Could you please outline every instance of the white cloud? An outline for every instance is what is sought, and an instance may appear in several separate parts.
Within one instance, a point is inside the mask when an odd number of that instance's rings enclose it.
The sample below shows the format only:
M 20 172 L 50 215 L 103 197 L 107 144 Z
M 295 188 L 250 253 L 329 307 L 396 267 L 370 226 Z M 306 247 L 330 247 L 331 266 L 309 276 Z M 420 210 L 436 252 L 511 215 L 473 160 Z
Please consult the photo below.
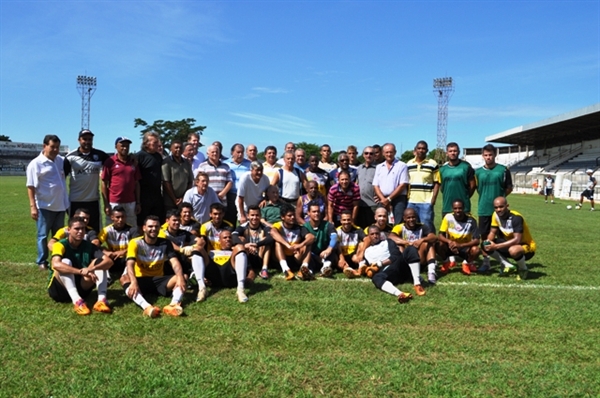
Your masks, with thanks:
M 276 94 L 287 93 L 290 91 L 285 89 L 279 88 L 257 87 L 253 87 L 252 90 L 264 93 L 272 94 Z
M 252 113 L 231 113 L 231 115 L 242 120 L 229 121 L 226 123 L 245 128 L 296 136 L 317 137 L 330 137 L 317 131 L 312 122 L 292 115 L 280 114 L 276 116 L 269 116 Z

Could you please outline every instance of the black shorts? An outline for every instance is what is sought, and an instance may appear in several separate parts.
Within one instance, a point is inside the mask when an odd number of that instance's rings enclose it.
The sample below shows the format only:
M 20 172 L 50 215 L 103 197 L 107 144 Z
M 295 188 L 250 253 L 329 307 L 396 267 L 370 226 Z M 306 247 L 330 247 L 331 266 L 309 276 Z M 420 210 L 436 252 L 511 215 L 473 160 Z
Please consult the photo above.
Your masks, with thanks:
M 587 189 L 582 192 L 581 196 L 587 198 L 589 200 L 593 200 L 593 196 L 594 194 L 593 190 Z
M 544 192 L 545 196 L 553 195 L 553 188 L 544 188 Z
M 205 273 L 205 278 L 209 280 L 212 286 L 217 287 L 221 287 L 232 288 L 237 286 L 237 274 L 230 261 L 228 261 L 224 264 L 220 265 L 211 260 L 206 266 Z
M 491 229 L 492 216 L 479 216 L 478 223 L 481 238 L 484 240 L 488 238 L 487 237 Z
M 58 276 L 54 274 L 50 283 L 48 287 L 48 294 L 54 301 L 59 302 L 67 303 L 72 302 L 72 300 L 63 284 L 58 280 Z M 80 296 L 84 299 L 86 299 L 94 289 L 95 285 L 93 285 L 88 289 L 84 289 L 81 285 L 82 277 L 79 275 L 74 275 L 75 279 L 75 283 L 78 292 Z
M 263 261 L 263 259 L 259 256 L 260 255 L 247 253 L 248 265 L 249 269 L 258 270 L 262 269 Z
M 126 259 L 124 258 L 117 258 L 114 262 L 114 263 L 109 270 L 109 275 L 110 273 L 112 280 L 118 279 L 122 276 L 126 269 Z
M 287 256 L 286 254 L 286 261 L 291 271 L 295 272 L 299 271 L 301 265 L 301 261 L 297 260 L 293 255 L 291 256 Z
M 150 294 L 161 295 L 159 296 L 169 297 L 171 293 L 171 290 L 167 288 L 168 282 L 175 276 L 169 275 L 164 276 L 144 277 L 137 277 L 138 287 L 139 285 L 139 290 L 142 295 Z
M 354 269 L 358 269 L 358 264 L 352 261 L 352 258 L 353 254 L 349 254 L 351 255 L 344 255 L 344 258 L 349 267 L 353 268 Z

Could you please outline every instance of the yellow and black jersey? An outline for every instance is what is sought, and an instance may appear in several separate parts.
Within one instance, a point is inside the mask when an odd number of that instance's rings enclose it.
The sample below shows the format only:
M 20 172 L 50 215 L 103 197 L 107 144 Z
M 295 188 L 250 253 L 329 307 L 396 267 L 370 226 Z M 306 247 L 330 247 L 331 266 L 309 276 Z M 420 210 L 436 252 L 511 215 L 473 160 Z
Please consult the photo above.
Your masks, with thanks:
M 522 215 L 514 210 L 510 210 L 507 216 L 503 218 L 494 213 L 493 215 L 491 224 L 492 228 L 498 228 L 498 234 L 502 236 L 506 240 L 514 239 L 514 233 L 521 233 L 522 235 L 520 244 L 530 245 L 531 251 L 535 251 L 536 245 L 532 238 L 529 228 Z
M 112 252 L 119 251 L 127 249 L 130 240 L 132 240 L 136 235 L 137 229 L 126 224 L 121 230 L 116 230 L 113 224 L 110 224 L 102 229 L 98 237 L 100 244 L 105 244 L 108 250 Z
M 56 233 L 52 238 L 53 239 L 58 241 L 59 240 L 67 238 L 69 233 L 69 228 L 70 227 L 66 226 L 64 227 L 59 229 Z M 88 226 L 86 228 L 86 232 L 83 239 L 90 242 L 99 238 L 96 232 L 92 227 Z
M 200 232 L 200 236 L 204 236 L 206 240 L 207 244 L 207 250 L 221 250 L 219 239 L 220 233 L 224 230 L 232 231 L 233 233 L 233 228 L 232 224 L 225 220 L 223 220 L 219 228 L 215 227 L 211 220 L 201 225 Z
M 381 240 L 386 240 L 390 232 L 391 233 L 393 229 L 393 226 L 390 224 L 386 224 L 386 225 L 381 231 L 380 230 L 381 234 L 380 236 Z M 365 227 L 363 231 L 366 236 L 368 236 L 369 231 L 368 233 L 369 226 L 367 227 Z M 375 225 L 377 224 L 372 224 Z
M 347 256 L 355 254 L 358 248 L 358 245 L 365 239 L 365 234 L 359 227 L 353 226 L 350 232 L 345 232 L 340 225 L 336 230 L 338 246 L 342 255 Z
M 455 218 L 453 213 L 448 213 L 443 219 L 439 231 L 441 233 L 445 233 L 449 240 L 459 243 L 467 243 L 480 238 L 480 232 L 476 220 L 471 216 L 467 214 L 464 220 L 460 221 Z
M 424 238 L 432 232 L 430 228 L 426 225 L 418 223 L 416 224 L 414 229 L 409 229 L 404 222 L 393 227 L 392 233 L 396 234 L 400 239 L 407 241 L 411 243 L 420 239 Z
M 210 251 L 209 252 L 209 256 L 212 261 L 219 266 L 225 266 L 231 260 L 232 252 L 231 250 L 212 250 Z
M 175 234 L 171 234 L 168 230 L 162 230 L 162 228 L 159 232 L 158 237 L 165 238 L 174 244 L 181 248 L 181 247 L 195 244 L 196 237 L 186 230 L 178 229 Z
M 282 221 L 273 224 L 272 228 L 276 229 L 287 243 L 293 246 L 300 243 L 304 241 L 306 236 L 306 230 L 299 225 L 295 224 L 290 228 L 285 227 Z M 284 253 L 288 256 L 294 255 L 293 250 L 284 247 Z
M 170 241 L 165 238 L 158 238 L 154 244 L 147 243 L 142 236 L 134 239 L 130 241 L 127 253 L 127 260 L 135 260 L 134 272 L 136 277 L 157 276 L 164 276 L 164 263 L 177 255 L 176 254 Z

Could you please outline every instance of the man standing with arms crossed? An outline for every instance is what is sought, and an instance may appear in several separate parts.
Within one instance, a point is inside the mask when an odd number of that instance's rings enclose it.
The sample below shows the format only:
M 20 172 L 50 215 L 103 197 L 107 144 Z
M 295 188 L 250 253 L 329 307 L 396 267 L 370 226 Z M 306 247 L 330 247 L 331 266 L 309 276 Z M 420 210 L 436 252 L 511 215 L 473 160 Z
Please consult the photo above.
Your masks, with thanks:
M 475 172 L 468 162 L 459 159 L 459 145 L 453 141 L 446 146 L 446 153 L 448 161 L 440 167 L 440 175 L 441 183 L 440 187 L 442 194 L 442 217 L 453 212 L 452 205 L 455 200 L 461 200 L 464 205 L 464 213 L 471 213 L 471 204 L 470 199 L 476 189 Z
M 70 206 L 66 188 L 63 158 L 58 155 L 61 141 L 57 135 L 45 135 L 43 142 L 43 151 L 29 163 L 26 174 L 27 178 L 26 183 L 30 205 L 30 217 L 37 222 L 37 248 L 38 254 L 36 262 L 40 270 L 48 270 L 48 265 L 47 259 L 48 255 L 47 239 L 50 231 L 54 235 L 64 225 L 65 211 Z
M 388 143 L 383 146 L 383 152 L 385 161 L 377 166 L 373 182 L 374 191 L 379 199 L 379 203 L 393 213 L 395 223 L 399 223 L 403 218 L 403 214 L 407 204 L 407 190 L 409 182 L 408 170 L 405 163 L 396 159 L 396 149 L 394 144 Z
M 492 218 L 494 211 L 494 200 L 499 197 L 507 197 L 512 191 L 513 187 L 511 174 L 507 167 L 495 162 L 496 154 L 496 149 L 491 143 L 483 147 L 482 154 L 485 164 L 475 171 L 475 175 L 479 197 L 478 206 L 478 214 L 479 218 L 478 222 L 481 236 L 488 236 L 491 228 Z M 483 264 L 477 271 L 484 274 L 490 270 L 490 263 L 489 256 L 484 253 Z

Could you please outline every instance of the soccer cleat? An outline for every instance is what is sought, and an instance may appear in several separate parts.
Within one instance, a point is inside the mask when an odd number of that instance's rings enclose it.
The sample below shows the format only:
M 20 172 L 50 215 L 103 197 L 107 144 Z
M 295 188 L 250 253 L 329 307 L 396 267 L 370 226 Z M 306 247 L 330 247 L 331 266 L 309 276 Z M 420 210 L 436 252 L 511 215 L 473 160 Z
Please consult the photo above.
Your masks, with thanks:
M 314 277 L 312 271 L 306 265 L 302 265 L 299 270 L 297 274 L 297 277 L 302 280 L 307 281 L 314 279 Z
M 151 318 L 155 318 L 159 316 L 160 312 L 160 308 L 156 306 L 148 306 L 143 312 L 143 316 L 146 317 Z
M 238 301 L 241 303 L 245 303 L 249 300 L 246 294 L 245 293 L 243 288 L 238 288 L 236 293 Z
M 206 300 L 207 296 L 207 289 L 204 287 L 200 288 L 199 288 L 196 300 L 196 302 L 201 302 Z
M 412 294 L 408 293 L 401 292 L 397 297 L 398 302 L 402 304 L 402 303 L 406 303 L 412 299 L 413 298 Z
M 444 261 L 441 266 L 440 271 L 441 272 L 444 274 L 448 273 L 450 269 L 456 266 L 456 262 L 452 261 Z
M 424 296 L 426 293 L 424 288 L 420 285 L 414 285 L 414 289 L 417 295 L 420 296 Z
M 518 270 L 518 274 L 516 279 L 519 280 L 526 280 L 528 275 L 528 269 L 526 268 L 524 269 L 520 269 Z
M 363 263 L 361 266 L 360 263 L 357 272 L 358 276 L 362 276 L 366 274 L 367 265 Z
M 466 275 L 470 275 L 471 273 L 471 269 L 468 263 L 467 262 L 463 262 L 462 265 L 462 270 L 461 268 L 462 273 Z
M 259 275 L 262 279 L 266 279 L 265 280 L 269 278 L 269 274 L 267 269 L 263 268 L 260 272 Z
M 489 272 L 491 267 L 490 266 L 489 262 L 484 262 L 477 270 L 476 268 L 477 273 L 481 273 L 484 274 Z
M 517 273 L 516 272 L 517 268 L 515 266 L 511 265 L 501 265 L 500 271 L 499 272 L 499 276 L 508 276 L 511 274 Z
M 79 299 L 74 305 L 74 311 L 79 315 L 89 315 L 91 312 L 83 299 Z
M 365 273 L 368 278 L 372 278 L 379 270 L 379 267 L 376 265 L 371 265 L 373 266 L 368 266 L 365 272 Z
M 93 311 L 99 312 L 101 313 L 105 313 L 109 314 L 112 313 L 112 310 L 108 305 L 106 301 L 107 300 L 98 300 L 93 307 Z
M 290 270 L 289 269 L 283 272 L 286 281 L 290 281 L 295 279 L 294 273 Z
M 551 204 L 555 204 L 554 200 L 551 200 Z
M 183 311 L 182 307 L 177 303 L 178 304 L 171 304 L 164 306 L 162 311 L 165 315 L 172 316 L 176 317 L 182 315 Z
M 349 267 L 344 268 L 343 272 L 345 276 L 349 279 L 351 279 L 356 278 L 360 276 L 355 270 L 348 266 Z
M 469 268 L 471 272 L 471 273 L 475 273 L 479 270 L 478 269 L 474 263 L 468 263 Z
M 579 204 L 578 203 L 575 207 L 576 210 L 580 210 L 581 209 L 581 205 Z
M 331 262 L 329 261 L 325 261 L 323 262 L 323 266 L 321 269 L 321 276 L 324 277 L 331 277 L 333 272 L 332 268 L 331 267 Z
M 437 283 L 437 277 L 435 272 L 429 272 L 428 275 L 428 280 L 429 284 L 434 285 Z
M 595 208 L 591 208 L 590 211 L 595 211 Z

